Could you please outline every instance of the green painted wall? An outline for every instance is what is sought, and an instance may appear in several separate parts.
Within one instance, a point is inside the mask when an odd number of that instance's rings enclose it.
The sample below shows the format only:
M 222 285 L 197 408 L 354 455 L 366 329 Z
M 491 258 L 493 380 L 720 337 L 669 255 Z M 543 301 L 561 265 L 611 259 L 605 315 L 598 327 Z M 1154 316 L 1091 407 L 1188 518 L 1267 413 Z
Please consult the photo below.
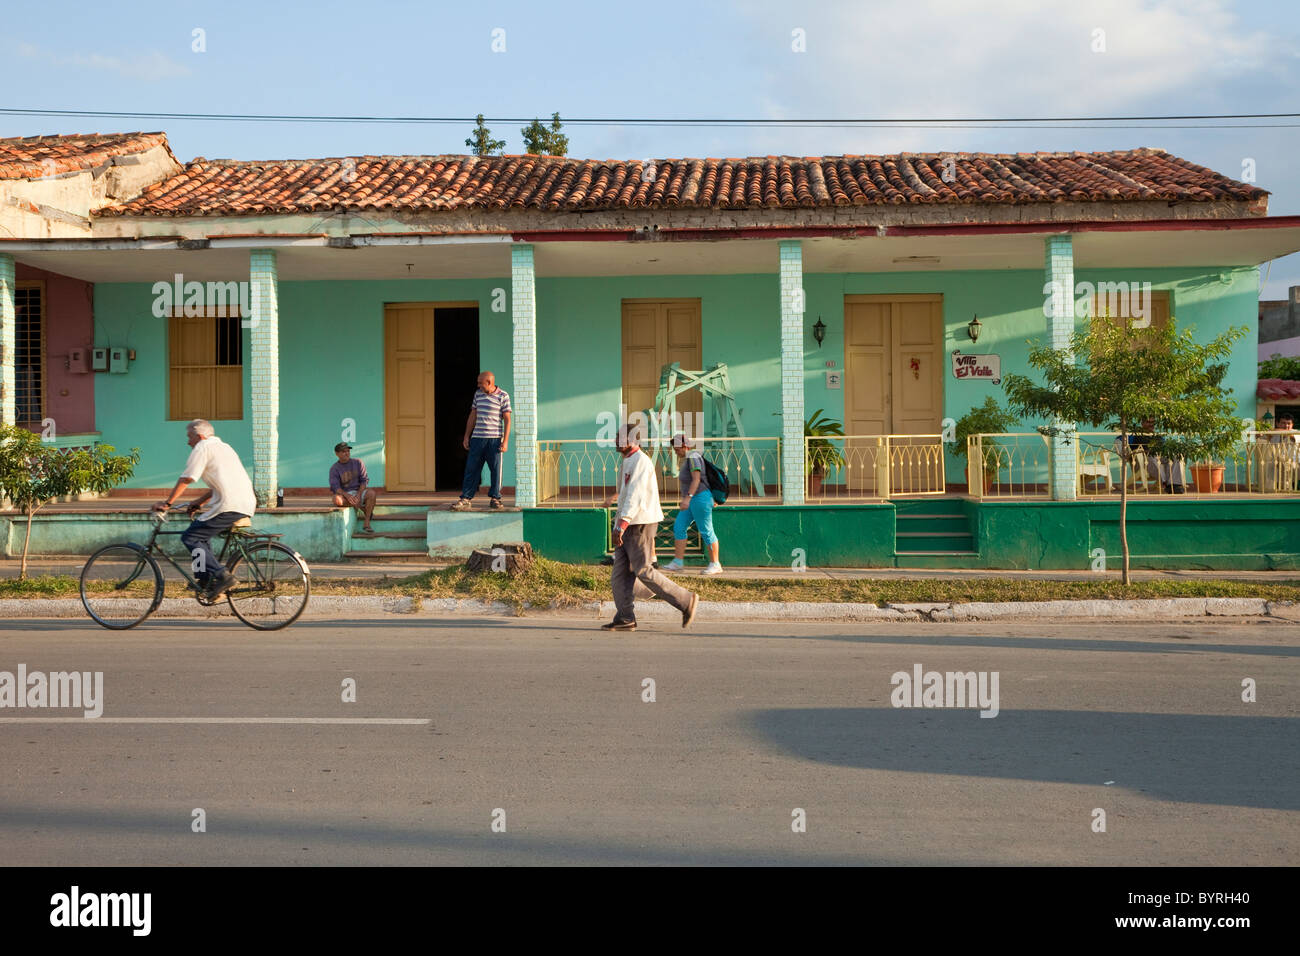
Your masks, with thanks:
M 33 555 L 88 555 L 105 545 L 125 541 L 146 544 L 153 524 L 144 514 L 79 512 L 69 513 L 39 514 L 33 524 L 29 553 Z M 295 550 L 307 560 L 338 561 L 349 547 L 350 531 L 347 511 L 341 510 L 287 511 L 259 514 L 254 519 L 254 528 L 259 531 L 285 534 L 281 542 Z M 26 520 L 0 517 L 0 554 L 9 557 L 21 556 L 26 526 Z M 158 538 L 168 552 L 185 552 L 176 534 Z M 189 524 L 185 518 L 175 517 L 166 524 L 165 531 L 181 531 Z
M 778 434 L 779 385 L 777 276 L 771 275 L 538 278 L 539 438 L 595 438 L 598 413 L 618 411 L 621 370 L 621 302 L 623 298 L 700 297 L 704 365 L 727 362 L 749 435 Z M 400 301 L 476 301 L 480 303 L 480 366 L 494 369 L 501 386 L 512 392 L 512 333 L 509 312 L 491 312 L 493 289 L 510 287 L 503 279 L 283 282 L 280 288 L 281 352 L 280 483 L 287 486 L 323 486 L 345 417 L 356 420 L 356 454 L 365 460 L 375 484 L 383 484 L 383 305 Z M 820 319 L 828 326 L 825 344 L 819 349 L 809 332 L 805 339 L 806 406 L 842 419 L 844 391 L 825 388 L 826 361 L 843 367 L 843 296 L 849 293 L 943 293 L 947 350 L 1000 354 L 1004 371 L 1024 370 L 1030 339 L 1046 336 L 1041 270 L 878 274 L 807 274 L 807 327 Z M 143 455 L 133 486 L 170 485 L 187 455 L 182 422 L 167 422 L 166 323 L 151 314 L 152 292 L 149 283 L 95 285 L 96 342 L 135 348 L 138 356 L 129 374 L 96 376 L 96 427 L 118 448 L 140 447 Z M 1205 340 L 1232 324 L 1253 326 L 1256 312 L 1256 270 L 1221 271 L 1208 269 L 1079 271 L 1078 281 L 1152 281 L 1154 289 L 1172 290 L 1175 317 Z M 956 381 L 944 361 L 944 414 L 956 419 L 999 388 L 987 382 Z M 1253 414 L 1254 342 L 1248 339 L 1237 346 L 1229 381 L 1245 414 Z M 251 430 L 247 408 L 244 420 L 217 423 L 217 432 L 251 462 Z M 978 345 L 970 344 L 964 327 L 978 313 L 985 329 Z M 964 482 L 959 460 L 948 456 L 948 482 Z M 249 332 L 245 330 L 245 404 L 249 403 Z M 513 455 L 506 455 L 504 482 L 513 484 Z
M 600 560 L 609 546 L 610 513 L 604 509 L 547 509 L 528 509 L 524 513 L 524 539 L 533 546 L 535 553 L 552 560 L 574 563 L 594 563 Z
M 850 294 L 942 293 L 946 353 L 999 354 L 1003 372 L 1030 373 L 1027 360 L 1032 340 L 1048 340 L 1043 271 L 1039 270 L 920 272 L 888 274 L 812 274 L 804 276 L 807 299 L 806 325 L 810 328 L 820 318 L 828 327 L 822 348 L 807 335 L 805 402 L 808 410 L 824 407 L 833 416 L 843 421 L 844 391 L 825 388 L 826 360 L 843 367 L 844 320 L 843 297 Z M 1209 267 L 1199 268 L 1127 270 L 1076 269 L 1075 282 L 1151 282 L 1153 292 L 1170 291 L 1172 311 L 1179 328 L 1193 327 L 1197 340 L 1205 343 L 1231 326 L 1257 326 L 1258 269 Z M 1235 345 L 1227 384 L 1243 416 L 1254 416 L 1256 372 L 1254 336 L 1249 334 Z M 957 419 L 992 395 L 1005 405 L 1002 389 L 987 381 L 955 380 L 948 357 L 944 367 L 944 416 Z M 949 484 L 965 484 L 964 459 L 949 454 L 946 463 Z M 978 344 L 970 341 L 965 327 L 977 314 L 983 327 Z M 1026 431 L 1043 420 L 1026 421 Z M 1087 321 L 1080 319 L 1075 325 L 1082 332 Z
M 1287 569 L 1300 567 L 1300 500 L 1261 501 L 1191 499 L 1163 501 L 1130 501 L 1126 521 L 1133 567 L 1205 569 Z M 1120 567 L 1119 503 L 1075 502 L 990 502 L 976 505 L 977 539 L 984 567 L 1014 569 L 1089 569 L 1094 548 L 1104 549 L 1109 570 Z
M 895 511 L 891 504 L 875 505 L 811 507 L 722 506 L 714 510 L 714 526 L 720 541 L 720 558 L 724 566 L 792 567 L 795 549 L 803 549 L 807 567 L 892 567 L 894 562 Z

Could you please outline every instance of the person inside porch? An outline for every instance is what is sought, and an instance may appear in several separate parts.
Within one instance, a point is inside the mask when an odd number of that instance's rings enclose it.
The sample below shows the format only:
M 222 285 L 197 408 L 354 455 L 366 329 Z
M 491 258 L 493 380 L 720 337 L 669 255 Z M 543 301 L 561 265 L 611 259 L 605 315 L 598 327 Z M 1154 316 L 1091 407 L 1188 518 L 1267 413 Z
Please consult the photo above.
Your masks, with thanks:
M 1153 419 L 1146 419 L 1140 424 L 1141 431 L 1127 435 L 1128 446 L 1132 451 L 1132 465 L 1135 483 L 1143 478 L 1155 479 L 1165 493 L 1184 494 L 1186 490 L 1183 461 L 1172 461 L 1161 456 L 1149 453 L 1148 449 L 1157 437 L 1154 428 L 1155 424 Z M 1116 451 L 1122 451 L 1124 436 L 1120 436 L 1115 439 Z M 1142 469 L 1142 477 L 1137 474 L 1138 469 Z
M 362 460 L 350 457 L 351 446 L 345 442 L 340 442 L 333 448 L 338 460 L 330 467 L 329 482 L 334 506 L 338 508 L 353 507 L 363 521 L 363 527 L 359 533 L 367 535 L 374 533 L 371 524 L 372 516 L 377 500 L 377 492 L 369 487 L 367 470 Z
M 484 371 L 478 375 L 478 388 L 473 398 L 462 444 L 468 453 L 460 498 L 449 507 L 453 511 L 469 510 L 481 484 L 483 465 L 488 465 L 490 479 L 489 494 L 491 510 L 502 509 L 501 467 L 502 457 L 507 450 L 511 423 L 511 409 L 509 396 L 504 390 L 496 386 L 494 372 Z

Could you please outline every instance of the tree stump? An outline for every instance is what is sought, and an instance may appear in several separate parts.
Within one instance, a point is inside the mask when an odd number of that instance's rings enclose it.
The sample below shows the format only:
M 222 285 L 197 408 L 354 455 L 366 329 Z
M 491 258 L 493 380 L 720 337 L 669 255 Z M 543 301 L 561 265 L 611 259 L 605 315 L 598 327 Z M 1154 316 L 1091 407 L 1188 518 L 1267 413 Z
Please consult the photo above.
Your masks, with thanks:
M 533 550 L 528 542 L 494 543 L 491 549 L 474 549 L 467 561 L 467 570 L 478 573 L 504 573 L 513 577 L 531 566 L 534 560 Z

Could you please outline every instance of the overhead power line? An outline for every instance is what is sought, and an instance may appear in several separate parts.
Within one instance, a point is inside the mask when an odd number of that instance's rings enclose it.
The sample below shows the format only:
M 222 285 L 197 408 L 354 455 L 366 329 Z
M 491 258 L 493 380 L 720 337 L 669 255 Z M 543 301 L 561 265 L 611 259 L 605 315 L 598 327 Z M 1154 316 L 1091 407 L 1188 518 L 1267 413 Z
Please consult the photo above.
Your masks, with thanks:
M 1300 123 L 1280 121 L 1300 119 L 1300 113 L 1256 113 L 1252 114 L 1189 114 L 1114 116 L 981 117 L 906 118 L 886 117 L 792 119 L 706 117 L 696 118 L 600 117 L 561 118 L 566 126 L 594 126 L 784 128 L 930 128 L 938 129 L 1075 128 L 1085 124 L 1125 124 L 1104 126 L 1109 129 L 1222 129 L 1297 128 Z M 474 125 L 476 116 L 395 116 L 284 114 L 238 114 L 138 111 L 56 110 L 0 107 L 0 115 L 95 118 L 172 121 L 290 123 Z M 530 123 L 537 117 L 489 117 L 484 122 L 496 124 Z M 1267 122 L 1244 123 L 1251 120 Z

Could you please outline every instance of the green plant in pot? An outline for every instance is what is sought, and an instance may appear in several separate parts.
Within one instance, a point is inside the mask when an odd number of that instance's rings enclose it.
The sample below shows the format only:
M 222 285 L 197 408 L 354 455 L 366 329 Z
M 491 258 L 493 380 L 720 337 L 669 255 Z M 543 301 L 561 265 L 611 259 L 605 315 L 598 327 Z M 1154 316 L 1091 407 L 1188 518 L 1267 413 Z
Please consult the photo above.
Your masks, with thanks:
M 1000 406 L 993 396 L 988 396 L 982 405 L 977 406 L 957 420 L 954 433 L 955 441 L 954 454 L 964 458 L 967 454 L 969 437 L 979 434 L 995 434 L 1009 432 L 1020 423 L 1019 417 Z M 998 444 L 994 439 L 987 438 L 982 441 L 983 475 L 985 488 L 992 484 L 996 476 L 999 461 Z
M 828 470 L 845 467 L 846 462 L 842 450 L 829 438 L 845 436 L 842 423 L 824 416 L 823 409 L 818 409 L 804 422 L 804 433 L 806 440 L 806 459 L 805 468 L 808 479 L 810 496 L 821 495 L 823 479 Z

